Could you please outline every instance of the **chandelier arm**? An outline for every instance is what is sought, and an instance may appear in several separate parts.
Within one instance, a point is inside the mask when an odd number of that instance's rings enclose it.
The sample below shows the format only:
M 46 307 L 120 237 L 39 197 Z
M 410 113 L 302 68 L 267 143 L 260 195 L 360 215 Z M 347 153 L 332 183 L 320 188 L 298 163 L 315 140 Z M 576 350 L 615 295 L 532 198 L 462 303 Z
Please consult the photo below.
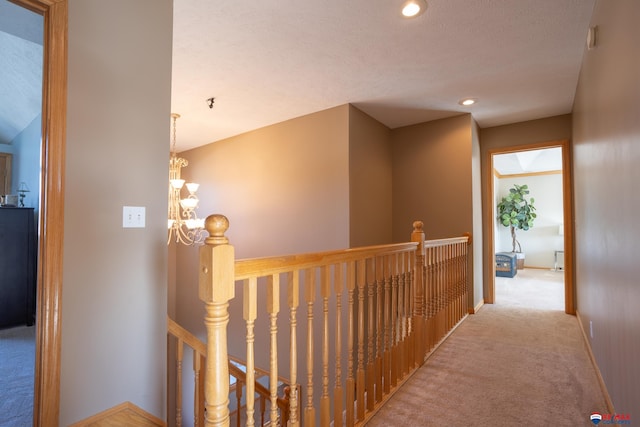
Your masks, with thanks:
M 188 196 L 182 200 L 181 196 L 181 192 L 184 182 L 181 178 L 181 168 L 188 166 L 188 161 L 177 156 L 175 149 L 176 141 L 176 121 L 181 115 L 173 113 L 171 116 L 173 120 L 173 128 L 171 148 L 171 154 L 169 162 L 169 182 L 168 205 L 168 245 L 172 240 L 175 234 L 175 243 L 181 243 L 185 245 L 191 245 L 202 243 L 205 237 L 205 233 L 203 221 L 198 218 L 196 211 L 199 201 L 196 195 L 198 183 L 187 183 Z

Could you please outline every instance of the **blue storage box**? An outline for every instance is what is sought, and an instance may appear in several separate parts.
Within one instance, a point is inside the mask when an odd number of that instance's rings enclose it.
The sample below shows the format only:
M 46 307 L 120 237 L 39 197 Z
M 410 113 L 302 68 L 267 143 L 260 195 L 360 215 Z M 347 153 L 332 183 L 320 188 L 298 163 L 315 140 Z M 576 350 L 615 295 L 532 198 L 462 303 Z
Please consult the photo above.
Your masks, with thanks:
M 517 274 L 516 261 L 516 254 L 508 252 L 501 252 L 496 254 L 496 277 L 507 277 L 512 278 Z

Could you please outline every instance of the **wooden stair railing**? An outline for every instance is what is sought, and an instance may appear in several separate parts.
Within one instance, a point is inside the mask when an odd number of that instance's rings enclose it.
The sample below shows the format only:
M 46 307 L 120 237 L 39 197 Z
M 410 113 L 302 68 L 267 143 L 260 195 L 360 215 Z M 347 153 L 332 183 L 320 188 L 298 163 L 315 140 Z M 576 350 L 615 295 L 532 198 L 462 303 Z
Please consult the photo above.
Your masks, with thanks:
M 193 426 L 197 427 L 204 426 L 204 417 L 205 413 L 204 404 L 204 376 L 200 373 L 205 365 L 206 353 L 206 344 L 168 317 L 167 317 L 168 339 L 175 339 L 176 383 L 175 410 L 176 414 L 175 425 L 178 427 L 182 426 L 182 398 L 183 394 L 182 381 L 184 346 L 189 347 L 193 353 L 194 391 L 194 417 Z M 236 358 L 229 356 L 229 375 L 234 378 L 234 388 L 237 398 L 237 426 L 240 427 L 240 412 L 242 391 L 246 386 L 246 372 L 240 367 L 244 363 Z M 284 379 L 278 379 L 279 386 L 285 391 L 282 396 L 278 395 L 276 401 L 282 415 L 282 425 L 286 425 L 289 419 L 289 399 L 290 387 Z M 266 400 L 271 397 L 271 391 L 262 384 L 256 380 L 255 385 L 255 392 L 260 396 L 262 421 L 260 425 L 264 425 Z M 261 376 L 268 376 L 270 372 L 256 368 L 256 372 Z
M 176 364 L 175 369 L 175 423 L 176 427 L 182 427 L 182 402 L 183 392 L 182 388 L 183 358 L 185 345 L 193 350 L 193 359 L 192 366 L 194 374 L 194 416 L 193 427 L 199 427 L 204 425 L 205 402 L 205 377 L 202 372 L 205 365 L 207 350 L 206 345 L 200 340 L 188 331 L 175 322 L 171 318 L 167 317 L 167 324 L 168 336 L 167 349 L 171 348 L 171 339 L 175 339 L 175 360 Z M 166 379 L 169 381 L 169 374 Z
M 223 215 L 211 215 L 204 224 L 210 235 L 200 249 L 199 295 L 206 309 L 207 349 L 205 390 L 205 426 L 228 426 L 230 422 L 228 341 L 229 303 L 234 300 L 236 289 L 241 294 L 238 300 L 244 322 L 234 316 L 230 330 L 234 331 L 233 345 L 238 347 L 238 333 L 245 331 L 244 346 L 246 354 L 246 426 L 255 426 L 256 368 L 256 357 L 269 366 L 269 425 L 277 425 L 285 420 L 278 402 L 278 323 L 281 295 L 288 306 L 287 327 L 283 340 L 289 343 L 288 377 L 292 386 L 289 398 L 290 416 L 284 425 L 325 426 L 360 425 L 367 421 L 466 315 L 470 285 L 467 272 L 469 264 L 468 247 L 471 237 L 425 241 L 422 222 L 415 221 L 411 242 L 308 254 L 235 261 L 233 248 L 224 235 L 230 223 Z M 298 308 L 303 303 L 306 319 L 304 327 L 298 328 Z M 267 337 L 264 350 L 256 354 L 255 341 Z M 298 375 L 298 357 L 303 357 L 306 373 Z M 269 320 L 256 323 L 259 312 Z M 298 345 L 300 335 L 305 341 Z M 303 401 L 300 390 L 306 392 Z
M 246 365 L 238 359 L 230 356 L 229 368 L 230 374 L 235 380 L 235 384 L 231 387 L 236 393 L 236 422 L 236 426 L 240 427 L 241 425 L 242 394 L 242 390 L 246 388 L 246 372 L 240 366 Z M 282 394 L 279 392 L 276 398 L 277 407 L 280 411 L 281 417 L 280 421 L 282 426 L 287 424 L 290 417 L 289 410 L 290 404 L 289 399 L 291 387 L 285 379 L 278 379 L 278 389 L 282 389 Z M 255 393 L 259 395 L 261 411 L 261 419 L 260 426 L 266 425 L 265 415 L 266 401 L 271 398 L 271 390 L 264 385 L 256 378 L 255 384 Z M 258 377 L 270 377 L 269 372 L 256 367 L 255 371 Z

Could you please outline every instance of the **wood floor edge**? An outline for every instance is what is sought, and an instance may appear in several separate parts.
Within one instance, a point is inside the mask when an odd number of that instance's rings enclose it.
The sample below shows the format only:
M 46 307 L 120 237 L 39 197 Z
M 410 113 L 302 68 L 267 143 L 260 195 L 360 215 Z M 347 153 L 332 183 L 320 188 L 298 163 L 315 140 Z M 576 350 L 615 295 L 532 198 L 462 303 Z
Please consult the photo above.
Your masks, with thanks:
M 143 425 L 163 427 L 166 427 L 166 422 L 155 416 L 147 412 L 133 403 L 127 401 L 96 414 L 69 426 L 74 427 L 104 426 L 114 425 L 111 420 L 115 419 L 123 414 L 132 413 L 144 419 L 146 423 Z
M 469 314 L 476 314 L 482 308 L 485 303 L 484 299 L 481 299 L 475 307 L 469 310 Z
M 601 389 L 604 395 L 607 407 L 610 413 L 615 414 L 615 409 L 607 388 L 592 350 L 590 342 L 582 321 L 580 314 L 578 310 L 576 310 L 576 317 L 583 337 L 586 345 L 589 358 L 595 370 L 598 381 Z

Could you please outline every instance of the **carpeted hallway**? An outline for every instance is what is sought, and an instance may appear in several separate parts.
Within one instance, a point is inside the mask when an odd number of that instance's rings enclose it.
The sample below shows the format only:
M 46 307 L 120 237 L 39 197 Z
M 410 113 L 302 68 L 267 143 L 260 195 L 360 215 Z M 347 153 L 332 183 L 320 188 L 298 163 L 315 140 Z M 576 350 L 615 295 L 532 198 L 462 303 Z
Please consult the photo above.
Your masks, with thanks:
M 496 304 L 483 306 L 479 313 L 469 316 L 375 416 L 367 423 L 367 427 L 388 426 L 515 426 L 526 425 L 583 426 L 593 425 L 589 417 L 592 412 L 609 412 L 576 318 L 564 313 L 562 272 L 524 269 L 513 279 L 499 278 L 496 282 Z
M 28 427 L 33 425 L 33 397 L 35 354 L 35 326 L 21 326 L 12 328 L 0 330 L 0 427 Z

